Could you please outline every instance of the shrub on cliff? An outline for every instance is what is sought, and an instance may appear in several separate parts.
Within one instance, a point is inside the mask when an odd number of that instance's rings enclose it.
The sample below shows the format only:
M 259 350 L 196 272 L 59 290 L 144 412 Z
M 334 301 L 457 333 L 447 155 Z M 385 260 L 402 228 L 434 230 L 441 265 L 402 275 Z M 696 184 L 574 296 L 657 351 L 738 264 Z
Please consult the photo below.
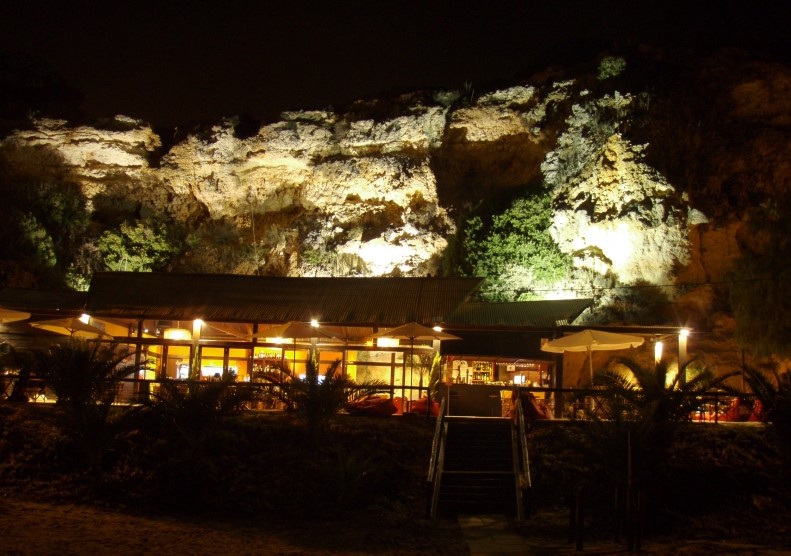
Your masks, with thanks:
M 747 229 L 751 233 L 743 235 L 740 247 L 743 255 L 734 262 L 730 276 L 729 295 L 736 322 L 735 336 L 740 345 L 758 356 L 773 354 L 782 357 L 791 357 L 791 313 L 788 309 L 791 304 L 791 288 L 787 287 L 791 279 L 791 267 L 787 264 L 791 254 L 791 223 L 788 216 L 791 205 L 791 199 L 780 199 L 765 203 L 762 207 L 754 209 L 748 215 Z
M 482 295 L 490 301 L 517 301 L 537 298 L 568 276 L 571 270 L 571 258 L 561 252 L 549 233 L 553 213 L 550 194 L 542 194 L 516 199 L 504 212 L 494 215 L 489 223 L 476 214 L 466 222 L 462 243 L 466 261 L 465 274 L 484 277 L 485 281 L 481 289 Z
M 135 223 L 123 222 L 118 228 L 104 232 L 98 241 L 98 248 L 102 255 L 102 265 L 105 270 L 116 271 L 132 271 L 143 272 L 164 270 L 168 263 L 183 250 L 182 242 L 177 239 L 164 224 L 140 222 Z

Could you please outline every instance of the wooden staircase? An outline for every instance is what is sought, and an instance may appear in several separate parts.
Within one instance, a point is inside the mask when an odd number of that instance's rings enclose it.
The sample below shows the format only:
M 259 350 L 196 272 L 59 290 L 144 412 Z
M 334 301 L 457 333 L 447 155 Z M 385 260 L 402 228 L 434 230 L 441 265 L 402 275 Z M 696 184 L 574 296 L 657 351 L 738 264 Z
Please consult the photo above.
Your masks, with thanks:
M 445 430 L 441 441 L 439 463 L 435 477 L 433 513 L 445 515 L 472 514 L 495 514 L 516 515 L 520 514 L 518 453 L 514 444 L 514 433 L 511 421 L 507 419 L 478 417 L 446 417 L 444 421 Z

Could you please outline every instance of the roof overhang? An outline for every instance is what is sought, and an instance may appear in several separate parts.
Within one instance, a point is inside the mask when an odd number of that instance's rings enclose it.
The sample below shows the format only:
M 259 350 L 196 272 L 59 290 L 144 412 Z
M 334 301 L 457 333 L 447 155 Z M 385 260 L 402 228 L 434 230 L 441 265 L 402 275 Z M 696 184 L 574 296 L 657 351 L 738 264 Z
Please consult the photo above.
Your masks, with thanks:
M 120 273 L 97 273 L 93 278 L 88 295 L 87 310 L 93 316 L 139 319 L 188 320 L 199 318 L 205 321 L 262 323 L 305 322 L 315 319 L 325 325 L 393 326 L 413 321 L 428 325 L 440 323 L 463 302 L 476 292 L 482 282 L 481 278 L 413 278 L 391 277 L 363 278 L 301 278 L 198 274 Z

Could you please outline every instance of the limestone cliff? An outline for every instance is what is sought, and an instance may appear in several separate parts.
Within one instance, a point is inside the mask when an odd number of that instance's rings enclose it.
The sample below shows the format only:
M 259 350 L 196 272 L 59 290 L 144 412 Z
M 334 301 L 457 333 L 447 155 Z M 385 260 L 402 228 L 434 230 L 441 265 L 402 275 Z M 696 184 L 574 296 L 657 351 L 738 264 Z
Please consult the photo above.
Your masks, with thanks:
M 730 54 L 697 63 L 667 68 L 661 59 L 623 60 L 606 59 L 596 67 L 551 72 L 475 97 L 470 92 L 417 92 L 390 99 L 360 101 L 342 110 L 284 112 L 280 121 L 263 124 L 254 135 L 241 135 L 233 119 L 170 137 L 160 137 L 146 123 L 122 117 L 90 127 L 74 127 L 63 121 L 39 120 L 2 138 L 0 151 L 8 179 L 13 183 L 53 182 L 78 184 L 91 210 L 121 219 L 154 218 L 181 225 L 192 240 L 168 269 L 184 271 L 310 275 L 423 275 L 441 272 L 441 261 L 458 228 L 482 199 L 506 200 L 548 189 L 555 209 L 550 233 L 561 250 L 572 257 L 575 271 L 554 286 L 555 295 L 598 295 L 614 286 L 640 284 L 699 284 L 686 290 L 670 289 L 667 293 L 695 318 L 718 307 L 718 286 L 739 250 L 736 239 L 746 207 L 791 190 L 791 68 L 758 62 Z

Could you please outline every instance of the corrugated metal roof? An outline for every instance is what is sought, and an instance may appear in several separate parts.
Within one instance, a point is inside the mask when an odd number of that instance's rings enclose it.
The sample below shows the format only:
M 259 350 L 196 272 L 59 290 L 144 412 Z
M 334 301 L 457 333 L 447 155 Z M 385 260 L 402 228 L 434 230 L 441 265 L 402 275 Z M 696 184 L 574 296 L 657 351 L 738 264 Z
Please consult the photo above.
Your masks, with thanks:
M 525 328 L 518 330 L 513 329 L 501 330 L 490 329 L 460 330 L 453 329 L 453 333 L 462 337 L 463 341 L 451 341 L 442 343 L 442 355 L 469 356 L 474 354 L 485 355 L 487 360 L 494 357 L 517 358 L 539 360 L 551 360 L 553 355 L 540 351 L 541 338 L 549 335 L 546 331 Z
M 88 294 L 84 292 L 77 292 L 69 290 L 43 290 L 7 287 L 0 289 L 0 306 L 10 309 L 27 311 L 34 314 L 51 315 L 78 315 L 84 312 Z
M 89 292 L 87 311 L 94 316 L 182 320 L 201 318 L 205 321 L 279 323 L 290 321 L 308 321 L 314 318 L 325 324 L 396 325 L 414 320 L 426 324 L 440 322 L 479 287 L 482 280 L 477 278 L 297 278 L 230 275 L 107 272 L 94 275 Z
M 550 328 L 571 324 L 592 303 L 592 299 L 569 299 L 567 300 L 548 300 L 502 303 L 468 302 L 459 305 L 448 317 L 445 324 L 449 326 L 456 325 L 463 326 L 513 327 Z

